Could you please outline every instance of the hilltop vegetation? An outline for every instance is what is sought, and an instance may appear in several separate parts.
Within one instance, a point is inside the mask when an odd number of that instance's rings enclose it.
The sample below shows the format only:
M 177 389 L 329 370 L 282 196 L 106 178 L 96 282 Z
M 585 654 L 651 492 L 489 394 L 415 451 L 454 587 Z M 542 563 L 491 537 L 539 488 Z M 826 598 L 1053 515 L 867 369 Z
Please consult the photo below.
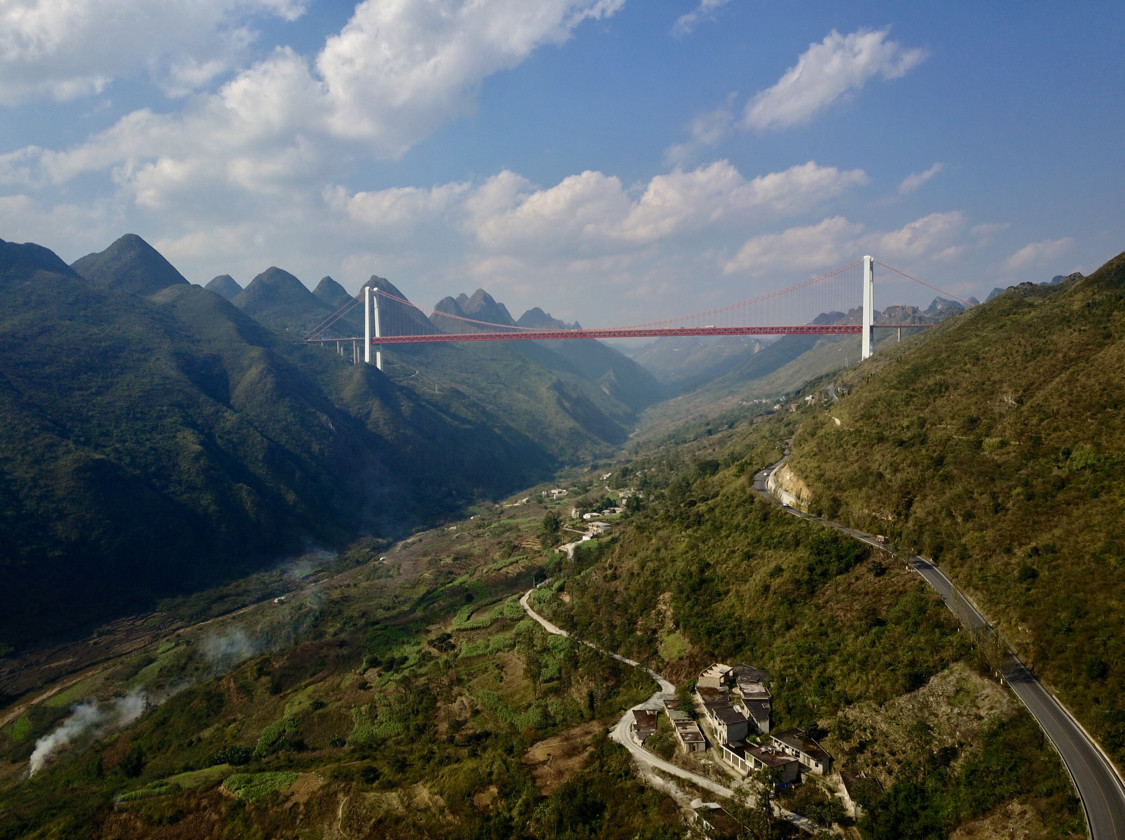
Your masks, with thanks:
M 812 508 L 935 558 L 976 600 L 1022 658 L 1055 688 L 1119 761 L 1125 758 L 1125 676 L 1119 666 L 1125 629 L 1120 605 L 1125 599 L 1121 570 L 1125 562 L 1125 485 L 1121 480 L 1125 437 L 1120 374 L 1125 362 L 1125 254 L 1090 275 L 1051 286 L 1022 285 L 940 327 L 910 349 L 882 354 L 861 368 L 840 375 L 837 382 L 851 393 L 797 431 L 791 467 L 810 488 Z

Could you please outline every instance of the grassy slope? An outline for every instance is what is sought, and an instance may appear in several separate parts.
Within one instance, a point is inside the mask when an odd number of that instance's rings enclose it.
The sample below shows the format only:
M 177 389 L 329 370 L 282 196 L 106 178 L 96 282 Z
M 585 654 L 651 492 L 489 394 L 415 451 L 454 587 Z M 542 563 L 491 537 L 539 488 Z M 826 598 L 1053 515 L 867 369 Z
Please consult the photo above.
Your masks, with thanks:
M 908 351 L 887 353 L 839 378 L 853 393 L 797 433 L 792 468 L 813 488 L 813 507 L 935 557 L 976 599 L 1014 647 L 1061 695 L 1119 760 L 1125 759 L 1125 674 L 1120 667 L 1125 617 L 1125 520 L 1120 516 L 1125 500 L 1125 421 L 1121 373 L 1125 366 L 1125 254 L 1087 278 L 1064 287 L 1021 286 L 934 331 L 930 340 Z

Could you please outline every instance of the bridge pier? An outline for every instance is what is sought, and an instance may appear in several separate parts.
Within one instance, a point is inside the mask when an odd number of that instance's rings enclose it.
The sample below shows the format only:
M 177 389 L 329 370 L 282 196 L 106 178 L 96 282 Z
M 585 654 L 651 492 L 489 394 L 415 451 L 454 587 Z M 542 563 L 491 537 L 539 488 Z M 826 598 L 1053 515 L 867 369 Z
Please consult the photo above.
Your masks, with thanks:
M 871 357 L 873 344 L 874 296 L 874 273 L 873 266 L 874 260 L 872 256 L 864 256 L 863 261 L 864 270 L 863 281 L 862 341 L 861 360 Z

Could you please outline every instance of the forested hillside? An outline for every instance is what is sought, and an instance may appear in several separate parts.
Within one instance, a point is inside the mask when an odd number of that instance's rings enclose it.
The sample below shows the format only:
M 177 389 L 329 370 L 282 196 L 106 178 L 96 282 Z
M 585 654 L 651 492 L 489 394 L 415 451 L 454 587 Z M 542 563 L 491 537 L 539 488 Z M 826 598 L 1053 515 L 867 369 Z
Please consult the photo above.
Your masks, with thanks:
M 35 641 L 233 578 L 313 543 L 338 546 L 365 534 L 391 540 L 484 499 L 542 480 L 563 462 L 609 452 L 627 433 L 634 411 L 558 359 L 554 370 L 522 353 L 444 348 L 404 356 L 411 371 L 400 386 L 378 371 L 300 341 L 308 324 L 320 321 L 331 308 L 285 271 L 271 268 L 234 300 L 281 331 L 270 330 L 218 294 L 190 284 L 147 243 L 131 234 L 68 267 L 46 248 L 0 242 L 0 335 L 0 405 L 7 427 L 0 441 L 0 508 L 5 538 L 0 550 L 0 645 Z M 413 378 L 429 359 L 442 377 Z
M 1120 667 L 1125 593 L 1125 521 L 1120 514 L 1125 503 L 1125 427 L 1121 372 L 1125 367 L 1125 254 L 1087 277 L 1075 276 L 1056 286 L 1021 285 L 935 329 L 922 343 L 876 356 L 870 363 L 839 375 L 838 385 L 851 393 L 804 425 L 794 437 L 793 471 L 809 486 L 811 509 L 891 538 L 897 544 L 935 558 L 971 594 L 1017 652 L 1060 694 L 1119 760 L 1125 758 L 1125 675 Z

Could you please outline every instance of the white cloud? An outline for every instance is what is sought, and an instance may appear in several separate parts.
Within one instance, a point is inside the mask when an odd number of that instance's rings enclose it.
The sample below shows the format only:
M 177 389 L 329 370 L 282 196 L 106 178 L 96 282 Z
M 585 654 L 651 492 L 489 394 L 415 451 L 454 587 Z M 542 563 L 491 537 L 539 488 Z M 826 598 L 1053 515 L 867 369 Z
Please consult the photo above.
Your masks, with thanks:
M 749 211 L 766 211 L 772 216 L 793 214 L 809 208 L 850 188 L 867 183 L 867 175 L 861 170 L 842 172 L 834 167 L 822 167 L 811 161 L 780 172 L 771 173 L 746 181 L 730 163 L 720 161 L 687 173 L 678 171 L 654 178 L 621 227 L 622 233 L 630 239 L 649 240 L 714 226 L 727 221 L 745 220 Z
M 197 89 L 233 67 L 256 37 L 248 23 L 254 16 L 269 15 L 293 21 L 304 12 L 304 0 L 125 0 L 85 0 L 81 2 L 44 2 L 40 0 L 8 0 L 0 5 L 0 105 L 10 105 L 46 97 L 63 101 L 101 92 L 115 79 L 147 72 L 169 95 L 183 95 Z
M 962 241 L 965 225 L 964 213 L 957 211 L 934 213 L 910 222 L 897 230 L 865 232 L 864 226 L 839 216 L 826 219 L 815 225 L 790 228 L 782 232 L 759 235 L 747 241 L 735 257 L 723 265 L 724 274 L 745 273 L 756 276 L 774 272 L 790 272 L 794 269 L 821 270 L 856 259 L 861 252 L 873 254 L 884 260 L 904 260 L 913 266 L 928 261 L 947 263 L 960 257 L 967 248 Z
M 313 66 L 290 48 L 280 48 L 230 80 L 214 93 L 194 96 L 180 113 L 160 114 L 148 109 L 133 111 L 109 128 L 66 151 L 25 148 L 0 159 L 0 179 L 29 183 L 41 178 L 61 183 L 83 173 L 111 170 L 121 192 L 145 208 L 180 207 L 189 215 L 193 205 L 240 208 L 253 196 L 269 196 L 339 174 L 353 155 L 364 152 L 388 159 L 399 156 L 443 122 L 467 111 L 479 84 L 490 74 L 520 63 L 542 44 L 562 42 L 582 20 L 612 15 L 625 0 L 550 0 L 529 4 L 497 0 L 417 2 L 369 2 L 361 3 L 342 32 L 328 41 Z M 281 0 L 259 0 L 283 10 L 291 8 Z
M 437 242 L 447 250 L 463 249 L 464 243 L 459 227 L 464 214 L 464 203 L 471 190 L 471 182 L 456 182 L 429 188 L 404 187 L 375 191 L 358 192 L 351 196 L 343 186 L 326 191 L 325 197 L 332 214 L 345 218 L 354 231 L 353 235 L 368 248 L 379 248 L 404 254 L 425 250 L 433 254 Z
M 867 181 L 863 170 L 842 171 L 811 162 L 747 180 L 726 160 L 690 171 L 678 170 L 652 178 L 634 199 L 617 178 L 593 171 L 567 178 L 552 188 L 540 189 L 510 171 L 488 180 L 469 201 L 470 226 L 478 241 L 489 250 L 586 255 L 628 251 L 650 244 L 703 231 L 715 234 L 751 219 L 795 214 Z
M 538 0 L 532 4 L 499 0 L 416 2 L 409 0 L 368 1 L 360 4 L 342 33 L 330 39 L 315 64 L 325 84 L 331 113 L 330 130 L 335 136 L 361 140 L 381 157 L 396 158 L 445 120 L 464 114 L 471 108 L 477 87 L 489 75 L 518 65 L 540 46 L 564 42 L 583 19 L 610 17 L 623 6 L 625 0 Z
M 689 34 L 701 21 L 713 19 L 715 10 L 727 4 L 730 0 L 700 0 L 699 6 L 693 11 L 678 18 L 673 27 L 673 33 L 680 35 Z
M 1004 268 L 1010 271 L 1020 271 L 1044 263 L 1049 263 L 1057 259 L 1069 251 L 1074 245 L 1074 238 L 1067 237 L 1062 239 L 1052 240 L 1045 240 L 1028 244 L 1003 262 Z
M 15 242 L 34 242 L 51 247 L 51 243 L 64 243 L 70 250 L 72 260 L 86 253 L 102 249 L 121 234 L 121 220 L 105 200 L 89 201 L 80 204 L 60 203 L 45 207 L 38 199 L 24 194 L 0 195 L 0 229 L 3 239 Z
M 995 235 L 1004 231 L 1010 228 L 1010 224 L 1006 223 L 983 223 L 973 226 L 970 233 L 977 240 L 979 245 L 986 245 L 991 244 Z
M 630 201 L 619 179 L 598 172 L 588 171 L 566 178 L 553 188 L 530 190 L 528 182 L 514 179 L 512 173 L 503 173 L 484 187 L 482 200 L 473 203 L 474 215 L 470 223 L 477 240 L 490 250 L 523 253 L 557 254 L 572 251 L 578 256 L 603 250 L 614 240 L 613 231 L 630 212 Z
M 664 154 L 664 162 L 666 166 L 673 167 L 683 166 L 692 160 L 702 150 L 717 145 L 730 135 L 734 122 L 733 105 L 734 93 L 723 106 L 697 115 L 688 124 L 689 138 L 686 142 L 669 147 Z
M 926 51 L 919 48 L 905 49 L 899 43 L 886 40 L 890 29 L 876 30 L 861 29 L 844 37 L 834 30 L 820 43 L 812 45 L 774 86 L 757 94 L 747 105 L 743 121 L 745 127 L 760 131 L 779 129 L 810 122 L 818 112 L 864 87 L 876 75 L 889 80 L 901 77 L 927 57 Z
M 930 168 L 923 172 L 911 174 L 900 183 L 898 189 L 898 194 L 904 196 L 913 193 L 934 177 L 942 172 L 944 168 L 944 164 L 940 162 L 935 162 Z
M 826 219 L 816 225 L 791 228 L 780 233 L 759 235 L 747 241 L 735 257 L 722 266 L 723 274 L 743 273 L 754 277 L 774 273 L 784 276 L 798 270 L 820 270 L 853 259 L 857 241 L 864 229 L 862 224 L 849 222 L 846 218 L 838 216 Z
M 950 248 L 965 226 L 965 215 L 959 211 L 951 211 L 942 213 L 934 213 L 913 221 L 895 231 L 880 234 L 872 246 L 881 258 L 918 260 L 931 257 Z

